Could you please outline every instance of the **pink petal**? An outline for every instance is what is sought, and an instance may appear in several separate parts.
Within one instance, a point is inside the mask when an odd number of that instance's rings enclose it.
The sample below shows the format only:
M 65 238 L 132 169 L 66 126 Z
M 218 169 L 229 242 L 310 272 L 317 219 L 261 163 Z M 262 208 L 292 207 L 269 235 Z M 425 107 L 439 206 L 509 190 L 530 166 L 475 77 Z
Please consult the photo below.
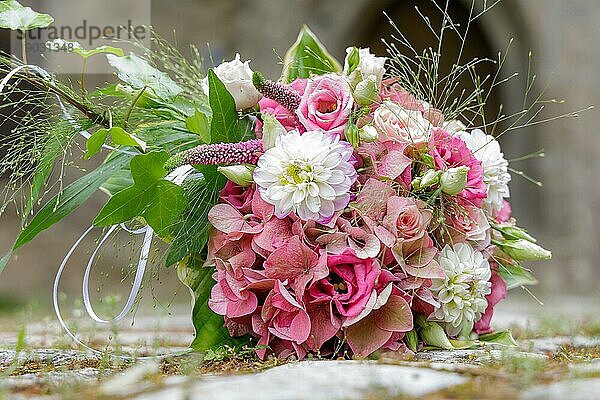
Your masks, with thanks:
M 389 340 L 392 335 L 392 332 L 379 329 L 375 324 L 373 320 L 373 316 L 369 315 L 357 323 L 351 326 L 346 329 L 346 337 L 349 345 L 356 357 L 366 357 L 383 346 Z
M 281 280 L 292 279 L 296 278 L 308 271 L 318 263 L 319 256 L 306 245 L 299 240 L 298 236 L 293 236 L 288 243 L 275 251 L 268 257 L 264 264 L 267 276 Z
M 376 326 L 381 329 L 392 332 L 404 332 L 412 330 L 413 326 L 413 317 L 409 305 L 402 297 L 393 295 L 389 298 L 387 303 L 382 307 L 380 309 L 373 312 L 373 320 Z

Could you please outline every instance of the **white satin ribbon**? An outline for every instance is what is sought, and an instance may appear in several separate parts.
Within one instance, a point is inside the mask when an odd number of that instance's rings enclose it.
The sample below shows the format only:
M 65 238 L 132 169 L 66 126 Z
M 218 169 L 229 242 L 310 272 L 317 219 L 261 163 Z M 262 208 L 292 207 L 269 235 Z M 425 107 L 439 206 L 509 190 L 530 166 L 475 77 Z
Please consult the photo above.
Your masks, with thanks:
M 141 289 L 154 234 L 154 230 L 148 226 L 132 231 L 123 224 L 111 226 L 99 242 L 89 259 L 84 275 L 82 289 L 84 304 L 87 313 L 94 321 L 104 324 L 111 324 L 121 320 L 129 314 Z M 116 317 L 109 319 L 102 319 L 97 315 L 92 306 L 89 292 L 89 277 L 96 257 L 100 249 L 112 233 L 119 227 L 132 234 L 144 234 L 144 238 L 133 284 L 126 303 Z M 94 349 L 80 341 L 68 327 L 61 314 L 58 299 L 58 292 L 60 280 L 68 262 L 72 255 L 81 243 L 94 227 L 90 226 L 77 240 L 70 249 L 61 263 L 55 277 L 53 288 L 53 304 L 55 313 L 61 326 L 74 341 L 91 352 L 102 355 L 107 353 Z M 195 170 L 192 166 L 187 165 L 178 168 L 169 174 L 165 179 L 179 185 Z M 136 357 L 108 354 L 112 357 L 125 360 L 163 358 L 187 353 L 192 350 L 186 350 L 182 352 L 170 353 L 158 356 Z
M 123 224 L 111 226 L 97 245 L 88 262 L 84 273 L 82 289 L 83 300 L 86 311 L 91 318 L 98 323 L 109 324 L 120 321 L 130 312 L 141 289 L 154 234 L 153 230 L 149 225 L 132 231 Z M 102 246 L 113 232 L 120 227 L 131 234 L 144 234 L 144 238 L 133 284 L 126 303 L 118 315 L 110 319 L 103 319 L 98 316 L 92 307 L 89 290 L 89 279 L 96 256 Z M 60 281 L 67 264 L 74 252 L 94 227 L 90 226 L 76 241 L 66 255 L 60 265 L 54 280 L 52 297 L 54 310 L 60 325 L 70 337 L 74 341 L 84 348 L 91 352 L 102 356 L 108 353 L 95 349 L 87 345 L 77 338 L 67 325 L 62 316 L 58 299 L 58 293 Z M 50 74 L 41 67 L 34 65 L 20 65 L 9 72 L 0 82 L 0 94 L 4 90 L 10 80 L 21 70 L 28 69 L 38 72 L 45 79 L 51 79 Z M 195 170 L 192 166 L 186 165 L 178 168 L 171 172 L 165 179 L 179 185 Z M 79 133 L 86 139 L 90 137 L 90 133 L 80 127 L 67 109 L 58 95 L 55 95 L 65 118 L 77 129 L 81 129 Z M 123 360 L 158 359 L 189 353 L 190 349 L 180 352 L 174 352 L 157 356 L 147 356 L 137 357 L 109 354 L 109 356 Z M 136 156 L 138 153 L 120 149 L 107 145 L 102 145 L 105 149 Z

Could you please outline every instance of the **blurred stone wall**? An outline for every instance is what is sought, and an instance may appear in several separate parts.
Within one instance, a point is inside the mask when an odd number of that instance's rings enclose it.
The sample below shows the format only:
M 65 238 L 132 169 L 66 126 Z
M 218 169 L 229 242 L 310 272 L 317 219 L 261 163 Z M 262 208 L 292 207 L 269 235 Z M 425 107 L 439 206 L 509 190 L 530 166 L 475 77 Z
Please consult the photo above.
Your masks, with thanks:
M 546 183 L 541 189 L 514 175 L 511 187 L 514 213 L 529 230 L 554 252 L 554 261 L 531 266 L 540 280 L 538 292 L 550 296 L 569 293 L 600 294 L 597 282 L 600 276 L 596 261 L 600 255 L 598 219 L 596 213 L 600 208 L 600 192 L 598 185 L 600 140 L 595 127 L 600 125 L 600 114 L 590 110 L 577 119 L 561 120 L 545 125 L 531 127 L 506 135 L 501 141 L 508 159 L 517 157 L 544 147 L 547 158 L 513 165 Z M 184 49 L 191 43 L 204 50 L 208 42 L 214 62 L 232 58 L 237 51 L 246 59 L 252 59 L 251 66 L 276 79 L 282 67 L 276 63 L 294 40 L 302 23 L 307 23 L 333 54 L 342 60 L 348 45 L 370 45 L 380 50 L 378 35 L 387 31 L 387 22 L 382 12 L 387 11 L 400 27 L 414 27 L 418 17 L 413 8 L 414 3 L 425 7 L 428 1 L 376 0 L 287 0 L 244 0 L 236 1 L 214 0 L 154 0 L 151 4 L 152 24 L 163 37 L 171 39 L 175 30 L 179 48 Z M 510 38 L 516 38 L 506 68 L 507 73 L 518 70 L 522 77 L 527 71 L 529 49 L 534 53 L 533 68 L 538 75 L 534 92 L 552 81 L 548 96 L 567 100 L 566 105 L 552 108 L 548 115 L 564 113 L 596 103 L 600 93 L 600 54 L 596 51 L 595 41 L 600 35 L 600 3 L 596 0 L 505 0 L 474 25 L 471 42 L 478 50 L 487 48 L 487 54 L 479 55 L 495 58 L 497 51 L 505 49 Z M 89 222 L 95 210 L 103 201 L 100 195 L 95 203 L 60 224 L 21 251 L 18 259 L 12 262 L 0 281 L 0 294 L 38 293 L 44 296 L 50 291 L 50 281 L 61 256 Z M 523 78 L 497 92 L 495 102 L 504 104 L 507 110 L 519 110 L 523 96 Z M 7 249 L 16 230 L 16 220 L 3 216 L 0 229 L 1 251 Z M 451 1 L 453 9 L 464 14 L 471 0 Z M 51 12 L 61 2 L 37 1 L 39 9 Z M 82 14 L 86 12 L 87 1 L 79 1 L 78 8 Z M 104 76 L 96 76 L 96 82 L 109 78 Z

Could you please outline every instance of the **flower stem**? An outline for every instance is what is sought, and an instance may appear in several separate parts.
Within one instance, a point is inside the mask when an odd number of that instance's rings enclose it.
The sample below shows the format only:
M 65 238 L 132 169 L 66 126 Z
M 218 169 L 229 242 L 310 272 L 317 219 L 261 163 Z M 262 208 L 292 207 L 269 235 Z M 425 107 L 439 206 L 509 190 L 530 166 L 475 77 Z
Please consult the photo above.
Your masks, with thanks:
M 145 91 L 147 87 L 148 86 L 144 86 L 137 95 L 134 99 L 127 112 L 125 116 L 124 124 L 125 130 L 127 127 L 127 125 L 132 112 L 135 106 Z
M 22 36 L 21 40 L 22 50 L 22 60 L 24 64 L 28 64 L 27 60 L 26 49 L 26 31 L 21 31 Z

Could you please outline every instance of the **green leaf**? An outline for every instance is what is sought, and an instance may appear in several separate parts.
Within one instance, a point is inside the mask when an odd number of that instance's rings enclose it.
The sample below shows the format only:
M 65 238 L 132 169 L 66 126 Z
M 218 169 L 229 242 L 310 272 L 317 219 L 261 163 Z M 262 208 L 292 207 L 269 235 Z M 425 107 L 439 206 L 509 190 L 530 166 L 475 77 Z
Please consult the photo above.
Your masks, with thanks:
M 33 11 L 30 7 L 24 7 L 18 2 L 14 0 L 0 1 L 0 28 L 5 28 L 13 30 L 19 30 L 24 31 L 39 28 L 45 28 L 49 26 L 54 22 L 54 18 L 47 14 L 44 14 Z
M 78 129 L 74 129 L 69 121 L 64 121 L 58 123 L 48 134 L 48 139 L 44 144 L 40 159 L 38 161 L 31 182 L 30 194 L 23 213 L 23 218 L 29 216 L 34 207 L 42 189 L 45 185 L 53 169 L 55 162 L 60 155 L 66 153 L 69 147 L 69 143 L 74 136 L 78 135 L 81 130 L 90 127 L 86 124 Z
M 112 175 L 129 161 L 130 157 L 125 154 L 119 154 L 104 163 L 95 170 L 74 182 L 52 199 L 35 215 L 27 226 L 18 237 L 13 247 L 13 251 L 30 241 L 38 234 L 62 219 L 80 206 L 84 202 Z
M 196 331 L 196 335 L 190 347 L 198 351 L 205 351 L 218 346 L 227 344 L 232 345 L 239 341 L 231 337 L 224 325 L 224 321 L 223 317 L 213 312 L 208 306 L 208 302 L 211 290 L 215 283 L 212 277 L 214 270 L 213 268 L 203 267 L 201 257 L 195 256 L 178 265 L 178 275 L 181 281 L 193 291 L 195 300 L 192 315 L 192 321 Z
M 118 171 L 105 182 L 101 185 L 100 190 L 101 190 L 110 196 L 112 196 L 118 192 L 134 184 L 133 179 L 131 176 L 131 172 L 127 167 Z
M 8 263 L 11 259 L 13 254 L 13 250 L 11 249 L 5 256 L 0 259 L 0 275 Z
M 526 269 L 516 262 L 511 263 L 505 262 L 502 260 L 496 259 L 499 264 L 498 273 L 505 282 L 508 290 L 518 287 L 529 285 L 536 285 L 538 282 L 536 278 Z
M 479 340 L 488 343 L 493 343 L 505 346 L 512 347 L 517 347 L 518 345 L 512 336 L 512 331 L 508 329 L 506 330 L 498 331 L 487 334 L 481 335 L 479 336 Z
M 202 179 L 192 180 L 187 181 L 184 185 L 184 194 L 189 204 L 181 215 L 180 220 L 174 225 L 172 230 L 174 238 L 169 251 L 166 261 L 167 266 L 172 265 L 189 255 L 194 254 L 201 253 L 205 247 L 208 240 L 208 234 L 211 228 L 208 218 L 208 213 L 212 207 L 218 200 L 220 190 L 225 186 L 227 179 L 221 174 L 217 170 L 216 166 L 202 166 L 197 169 L 202 175 Z
M 211 140 L 213 143 L 222 142 L 238 142 L 252 138 L 254 133 L 252 124 L 248 118 L 240 118 L 237 112 L 234 99 L 212 69 L 210 69 L 208 74 L 209 92 L 209 102 L 212 113 L 212 117 L 210 129 Z
M 203 113 L 196 110 L 192 116 L 186 118 L 186 126 L 189 131 L 199 135 L 200 138 L 204 143 L 209 144 L 211 143 L 211 139 L 210 124 L 208 117 Z
M 179 186 L 163 179 L 167 172 L 163 166 L 168 157 L 167 152 L 154 152 L 133 157 L 130 164 L 131 175 L 135 184 L 113 195 L 93 221 L 94 226 L 106 226 L 113 225 L 128 221 L 142 216 L 160 237 L 167 237 L 171 227 L 186 206 L 186 200 L 183 194 L 183 189 Z
M 52 49 L 66 49 L 70 52 L 80 55 L 83 59 L 87 59 L 95 55 L 100 54 L 113 54 L 119 56 L 124 56 L 124 52 L 121 48 L 105 45 L 100 46 L 93 49 L 87 49 L 83 48 L 79 42 L 75 41 L 65 40 L 61 38 L 58 38 L 53 40 L 46 43 L 46 46 Z
M 140 90 L 144 88 L 150 88 L 161 100 L 171 100 L 184 90 L 179 86 L 165 73 L 153 67 L 145 60 L 140 58 L 131 52 L 128 56 L 119 57 L 113 54 L 107 55 L 108 63 L 118 70 L 117 75 L 120 80 L 126 83 L 136 90 Z
M 283 63 L 284 67 L 282 77 L 285 82 L 291 82 L 298 78 L 308 78 L 312 74 L 320 75 L 332 72 L 341 72 L 342 68 L 340 64 L 327 50 L 312 31 L 305 25 L 304 25 L 300 32 L 296 41 L 286 53 Z
M 143 216 L 151 227 L 153 227 L 159 237 L 166 237 L 179 216 L 183 211 L 187 205 L 187 201 L 183 193 L 183 189 L 178 185 L 166 180 L 161 180 L 156 183 L 155 194 L 144 213 Z
M 89 159 L 98 152 L 106 141 L 107 137 L 110 136 L 114 144 L 128 146 L 137 148 L 144 152 L 146 151 L 146 143 L 142 140 L 127 132 L 122 127 L 113 127 L 109 129 L 104 128 L 100 129 L 90 136 L 86 142 L 86 151 L 85 158 Z

